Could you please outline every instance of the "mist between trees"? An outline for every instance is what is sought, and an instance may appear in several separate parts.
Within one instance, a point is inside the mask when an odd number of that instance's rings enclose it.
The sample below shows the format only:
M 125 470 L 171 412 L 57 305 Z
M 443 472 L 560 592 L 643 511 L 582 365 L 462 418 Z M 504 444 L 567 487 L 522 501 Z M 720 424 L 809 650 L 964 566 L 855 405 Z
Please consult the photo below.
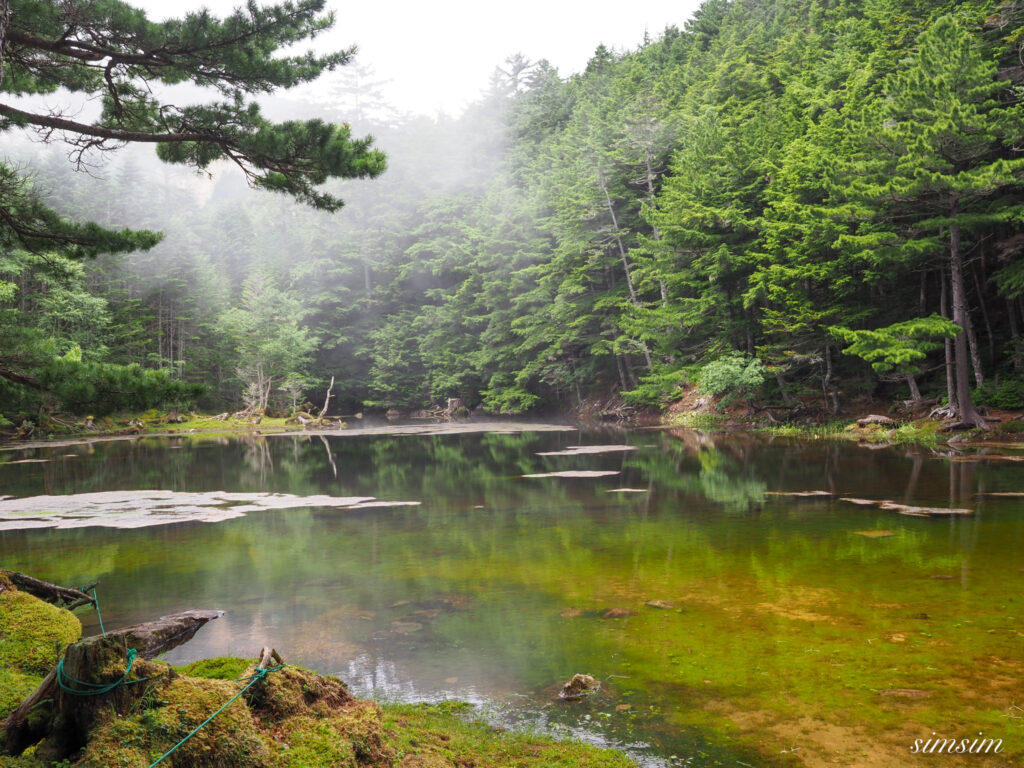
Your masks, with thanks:
M 212 177 L 160 163 L 146 147 L 127 147 L 87 174 L 70 172 L 66 148 L 26 143 L 10 128 L 4 135 L 8 164 L 30 172 L 35 193 L 70 220 L 165 233 L 150 250 L 94 256 L 33 250 L 4 237 L 0 268 L 5 370 L 37 376 L 55 360 L 164 370 L 171 380 L 204 386 L 171 397 L 221 411 L 269 392 L 270 405 L 283 410 L 321 393 L 334 375 L 341 412 L 367 407 L 421 408 L 453 396 L 496 413 L 579 406 L 586 397 L 622 392 L 629 403 L 665 404 L 703 376 L 707 388 L 783 405 L 812 395 L 830 411 L 856 395 L 949 402 L 949 414 L 978 425 L 977 402 L 1020 408 L 1024 387 L 1024 262 L 1022 2 L 912 2 L 908 0 L 708 0 L 692 19 L 621 53 L 598 47 L 584 72 L 563 77 L 546 63 L 511 57 L 495 70 L 490 89 L 460 117 L 431 119 L 399 114 L 380 98 L 370 62 L 350 63 L 323 77 L 328 95 L 311 104 L 277 97 L 263 101 L 265 113 L 282 120 L 314 115 L 372 137 L 388 157 L 388 170 L 375 180 L 331 181 L 319 188 L 346 203 L 336 214 L 248 187 L 244 174 L 223 163 L 207 166 Z M 0 411 L 9 418 L 30 416 L 43 395 L 8 375 L 0 384 Z M 101 409 L 102 396 L 63 394 L 51 407 L 90 412 Z

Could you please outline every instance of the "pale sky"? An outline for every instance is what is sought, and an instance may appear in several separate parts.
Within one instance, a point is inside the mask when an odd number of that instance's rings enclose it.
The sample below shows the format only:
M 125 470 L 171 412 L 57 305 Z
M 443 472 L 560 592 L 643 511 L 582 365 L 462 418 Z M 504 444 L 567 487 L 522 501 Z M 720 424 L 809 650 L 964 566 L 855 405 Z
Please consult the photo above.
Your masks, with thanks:
M 373 68 L 377 79 L 393 81 L 384 87 L 385 96 L 397 109 L 433 116 L 442 111 L 455 116 L 487 87 L 492 70 L 517 51 L 532 60 L 547 58 L 563 76 L 582 70 L 599 42 L 618 50 L 635 48 L 641 43 L 645 30 L 656 38 L 668 24 L 682 26 L 701 0 L 519 0 L 502 3 L 484 0 L 438 0 L 429 3 L 412 0 L 389 0 L 346 2 L 327 0 L 337 17 L 335 27 L 316 47 L 341 48 L 356 44 L 359 48 L 358 63 Z M 242 3 L 232 0 L 126 0 L 131 4 L 145 9 L 153 20 L 180 15 L 185 11 L 205 6 L 221 17 Z

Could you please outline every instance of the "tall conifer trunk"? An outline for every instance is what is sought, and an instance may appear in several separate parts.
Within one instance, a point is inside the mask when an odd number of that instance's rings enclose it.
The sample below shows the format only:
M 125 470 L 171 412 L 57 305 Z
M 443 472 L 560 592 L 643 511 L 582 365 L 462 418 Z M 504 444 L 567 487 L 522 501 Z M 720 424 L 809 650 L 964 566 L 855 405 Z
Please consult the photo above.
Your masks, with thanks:
M 947 403 L 951 412 L 956 410 L 957 404 L 955 393 L 955 386 L 952 339 L 946 338 L 944 342 L 944 349 L 945 369 L 947 388 Z M 950 319 L 948 303 L 948 285 L 944 269 L 940 271 L 940 314 L 945 318 Z
M 974 407 L 970 390 L 970 368 L 968 343 L 966 330 L 968 321 L 964 285 L 961 245 L 961 231 L 958 224 L 954 223 L 950 227 L 950 264 L 953 311 L 953 322 L 961 328 L 954 340 L 957 403 L 960 419 L 964 424 L 987 429 L 987 423 Z M 954 217 L 957 212 L 955 205 L 951 212 Z
M 0 0 L 0 85 L 2 85 L 3 79 L 4 47 L 10 14 L 9 0 Z

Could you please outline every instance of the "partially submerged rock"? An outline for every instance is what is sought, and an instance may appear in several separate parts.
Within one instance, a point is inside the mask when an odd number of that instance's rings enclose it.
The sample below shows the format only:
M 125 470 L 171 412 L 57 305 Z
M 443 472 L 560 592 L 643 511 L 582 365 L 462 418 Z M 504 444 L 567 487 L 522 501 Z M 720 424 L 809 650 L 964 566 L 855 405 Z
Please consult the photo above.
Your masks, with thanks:
M 888 426 L 894 425 L 898 422 L 888 416 L 873 414 L 857 420 L 857 426 L 864 427 L 873 424 Z
M 671 601 L 659 599 L 653 599 L 646 602 L 645 605 L 652 608 L 664 610 L 671 610 L 676 608 L 676 604 Z
M 600 689 L 600 682 L 592 676 L 587 674 L 575 674 L 569 681 L 564 684 L 558 695 L 561 700 L 572 701 L 578 700 L 589 694 L 594 693 Z

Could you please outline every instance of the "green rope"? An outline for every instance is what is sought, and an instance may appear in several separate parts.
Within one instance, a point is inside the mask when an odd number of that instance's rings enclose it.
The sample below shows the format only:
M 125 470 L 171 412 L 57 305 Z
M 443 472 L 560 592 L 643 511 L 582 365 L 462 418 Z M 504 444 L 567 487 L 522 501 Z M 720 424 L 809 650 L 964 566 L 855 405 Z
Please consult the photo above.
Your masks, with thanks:
M 96 587 L 92 587 L 93 604 L 96 611 L 102 636 L 106 638 L 106 633 L 103 624 L 102 617 L 99 606 Z M 78 588 L 78 591 L 88 594 L 86 585 Z
M 97 615 L 102 636 L 106 638 L 106 633 L 104 628 L 98 600 L 96 588 L 94 587 L 92 591 L 93 598 L 93 602 Z
M 239 681 L 248 679 L 249 683 L 237 693 L 215 712 L 183 738 L 178 743 L 150 765 L 149 768 L 154 768 L 166 758 L 183 745 L 205 726 L 256 683 L 266 677 L 268 673 L 280 670 L 284 665 L 256 670 L 252 675 L 246 677 L 238 678 Z
M 57 666 L 56 680 L 60 689 L 70 694 L 78 696 L 91 696 L 102 695 L 110 692 L 122 685 L 128 685 L 143 682 L 149 679 L 148 677 L 134 680 L 127 679 L 131 672 L 137 653 L 136 649 L 128 649 L 127 654 L 127 662 L 126 669 L 121 678 L 111 684 L 102 684 L 79 680 L 68 675 L 64 670 L 64 658 L 60 659 Z

